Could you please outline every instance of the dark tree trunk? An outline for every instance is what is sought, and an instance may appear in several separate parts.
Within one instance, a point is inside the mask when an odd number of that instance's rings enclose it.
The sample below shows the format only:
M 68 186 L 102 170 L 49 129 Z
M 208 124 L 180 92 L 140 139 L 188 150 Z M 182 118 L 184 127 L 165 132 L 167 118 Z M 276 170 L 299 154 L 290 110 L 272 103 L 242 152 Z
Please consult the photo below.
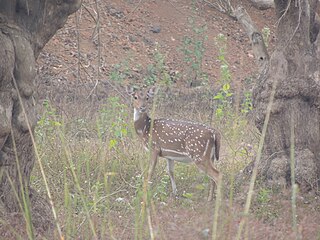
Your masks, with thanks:
M 279 20 L 276 49 L 272 55 L 254 90 L 254 103 L 257 127 L 261 130 L 264 122 L 273 84 L 276 84 L 275 98 L 273 103 L 264 146 L 264 153 L 259 172 L 269 182 L 273 184 L 290 184 L 290 138 L 291 134 L 290 127 L 292 122 L 294 123 L 295 155 L 295 165 L 296 181 L 303 189 L 310 189 L 318 186 L 320 175 L 320 89 L 319 40 L 318 36 L 319 26 L 316 13 L 318 0 L 303 0 L 299 1 L 281 0 L 275 0 L 275 8 Z
M 35 160 L 34 153 L 34 148 L 31 139 L 36 123 L 35 101 L 33 96 L 35 88 L 36 70 L 36 60 L 41 50 L 59 28 L 63 26 L 68 16 L 80 7 L 81 0 L 0 0 L 0 199 L 2 203 L 8 211 L 20 211 L 19 206 L 15 191 L 21 197 L 21 190 L 25 188 L 25 192 L 29 192 L 31 201 L 36 201 L 35 193 L 29 189 L 30 174 L 33 168 Z M 37 206 L 32 206 L 37 215 L 41 216 L 41 210 L 37 210 Z M 18 164 L 19 165 L 22 178 L 22 186 L 19 180 Z

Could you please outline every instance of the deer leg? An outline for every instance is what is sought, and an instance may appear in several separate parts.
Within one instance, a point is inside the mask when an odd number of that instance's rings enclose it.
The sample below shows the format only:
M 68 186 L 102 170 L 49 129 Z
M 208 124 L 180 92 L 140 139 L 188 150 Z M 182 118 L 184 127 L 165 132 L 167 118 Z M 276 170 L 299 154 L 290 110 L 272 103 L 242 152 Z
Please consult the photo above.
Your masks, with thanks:
M 209 159 L 200 161 L 195 161 L 196 166 L 201 170 L 203 171 L 210 177 L 211 181 L 211 185 L 209 190 L 208 201 L 212 201 L 213 197 L 213 193 L 216 185 L 218 184 L 219 176 L 220 175 L 219 171 L 214 168 L 211 159 Z
M 149 166 L 148 177 L 148 182 L 151 182 L 151 179 L 156 166 L 159 154 L 159 150 L 154 149 L 152 152 L 151 159 Z
M 177 190 L 175 181 L 174 176 L 174 160 L 168 159 L 167 160 L 167 171 L 170 178 L 171 183 L 172 187 L 173 195 L 176 196 L 177 194 Z

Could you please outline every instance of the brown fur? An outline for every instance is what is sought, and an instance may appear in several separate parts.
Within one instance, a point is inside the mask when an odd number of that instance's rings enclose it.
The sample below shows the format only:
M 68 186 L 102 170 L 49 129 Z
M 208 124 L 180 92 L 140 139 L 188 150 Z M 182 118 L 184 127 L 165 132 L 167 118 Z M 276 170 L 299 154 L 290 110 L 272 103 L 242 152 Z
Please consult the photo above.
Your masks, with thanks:
M 205 172 L 212 180 L 212 184 L 210 191 L 209 200 L 211 200 L 214 186 L 214 182 L 217 183 L 219 178 L 219 173 L 213 166 L 214 160 L 219 160 L 220 142 L 220 134 L 215 130 L 202 124 L 186 121 L 163 119 L 157 119 L 153 120 L 153 125 L 151 119 L 146 112 L 146 102 L 152 97 L 155 92 L 154 87 L 146 91 L 138 91 L 128 90 L 128 93 L 133 96 L 134 116 L 134 123 L 135 129 L 139 137 L 142 141 L 146 149 L 151 149 L 153 158 L 152 156 L 149 172 L 149 180 L 150 180 L 159 156 L 167 159 L 168 163 L 168 171 L 171 181 L 174 194 L 176 193 L 176 187 L 173 174 L 174 161 L 178 161 L 186 163 L 195 163 L 198 168 Z

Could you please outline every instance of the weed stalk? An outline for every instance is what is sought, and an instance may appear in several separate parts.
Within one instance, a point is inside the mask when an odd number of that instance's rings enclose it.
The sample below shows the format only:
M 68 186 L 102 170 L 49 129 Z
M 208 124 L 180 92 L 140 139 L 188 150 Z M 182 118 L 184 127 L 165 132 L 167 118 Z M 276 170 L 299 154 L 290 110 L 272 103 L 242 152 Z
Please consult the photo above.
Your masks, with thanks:
M 291 131 L 290 138 L 290 160 L 291 178 L 292 194 L 291 198 L 292 216 L 292 228 L 295 234 L 297 240 L 299 237 L 297 227 L 297 218 L 296 203 L 297 185 L 295 182 L 295 141 L 294 122 L 294 111 L 292 111 L 291 116 L 290 133 Z
M 56 225 L 59 235 L 60 239 L 64 239 L 57 217 L 56 211 L 54 205 L 50 190 L 45 173 L 38 150 L 31 127 L 27 114 L 24 107 L 23 103 L 18 86 L 15 78 L 12 72 L 12 77 L 15 89 L 16 89 L 18 98 L 25 118 L 30 135 L 32 143 L 34 147 L 35 157 L 38 162 L 41 173 L 45 186 L 47 194 L 53 215 Z
M 236 240 L 240 240 L 242 232 L 244 226 L 247 222 L 252 199 L 253 195 L 254 187 L 258 172 L 258 167 L 262 156 L 262 152 L 266 135 L 268 125 L 270 117 L 273 102 L 278 81 L 276 78 L 273 83 L 270 97 L 267 109 L 265 120 L 263 125 L 262 132 L 260 140 L 256 159 L 255 161 L 253 170 L 250 182 L 249 189 L 245 205 L 244 214 L 243 218 L 241 220 L 237 234 Z
M 221 204 L 222 194 L 222 174 L 220 174 L 219 177 L 217 189 L 216 201 L 215 204 L 214 217 L 212 231 L 212 240 L 216 240 L 217 238 L 217 232 L 219 212 Z

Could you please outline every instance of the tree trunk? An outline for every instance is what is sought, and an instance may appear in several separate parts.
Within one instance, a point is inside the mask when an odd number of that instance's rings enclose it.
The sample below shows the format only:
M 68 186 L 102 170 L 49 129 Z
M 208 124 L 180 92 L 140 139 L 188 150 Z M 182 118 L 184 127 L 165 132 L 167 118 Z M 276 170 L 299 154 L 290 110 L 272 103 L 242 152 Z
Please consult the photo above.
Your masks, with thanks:
M 251 4 L 256 8 L 260 10 L 266 10 L 274 7 L 274 1 L 272 0 L 250 0 Z
M 299 1 L 281 0 L 275 0 L 275 7 L 278 18 L 277 44 L 275 52 L 271 55 L 269 63 L 259 79 L 254 90 L 254 102 L 256 125 L 261 131 L 264 122 L 273 84 L 276 84 L 275 95 L 267 131 L 263 153 L 264 153 L 259 172 L 269 182 L 273 184 L 289 184 L 291 180 L 290 167 L 290 137 L 292 133 L 289 126 L 294 125 L 294 148 L 296 181 L 302 188 L 307 190 L 318 186 L 320 175 L 320 91 L 319 40 L 318 36 L 319 26 L 316 14 L 318 0 L 303 0 Z
M 8 211 L 19 211 L 19 200 L 22 204 L 21 197 L 22 192 L 29 193 L 31 204 L 39 199 L 33 191 L 29 189 L 30 174 L 33 168 L 35 160 L 34 153 L 34 147 L 31 140 L 31 134 L 33 134 L 37 119 L 36 118 L 34 93 L 36 81 L 36 60 L 41 50 L 58 29 L 63 26 L 68 16 L 80 7 L 81 0 L 48 0 L 44 1 L 40 0 L 0 0 L 0 117 L 0 199 L 2 203 Z M 41 216 L 41 211 L 45 209 L 34 205 L 32 207 L 36 215 Z M 19 171 L 21 174 L 21 180 L 19 180 Z M 19 199 L 15 196 L 19 195 Z

